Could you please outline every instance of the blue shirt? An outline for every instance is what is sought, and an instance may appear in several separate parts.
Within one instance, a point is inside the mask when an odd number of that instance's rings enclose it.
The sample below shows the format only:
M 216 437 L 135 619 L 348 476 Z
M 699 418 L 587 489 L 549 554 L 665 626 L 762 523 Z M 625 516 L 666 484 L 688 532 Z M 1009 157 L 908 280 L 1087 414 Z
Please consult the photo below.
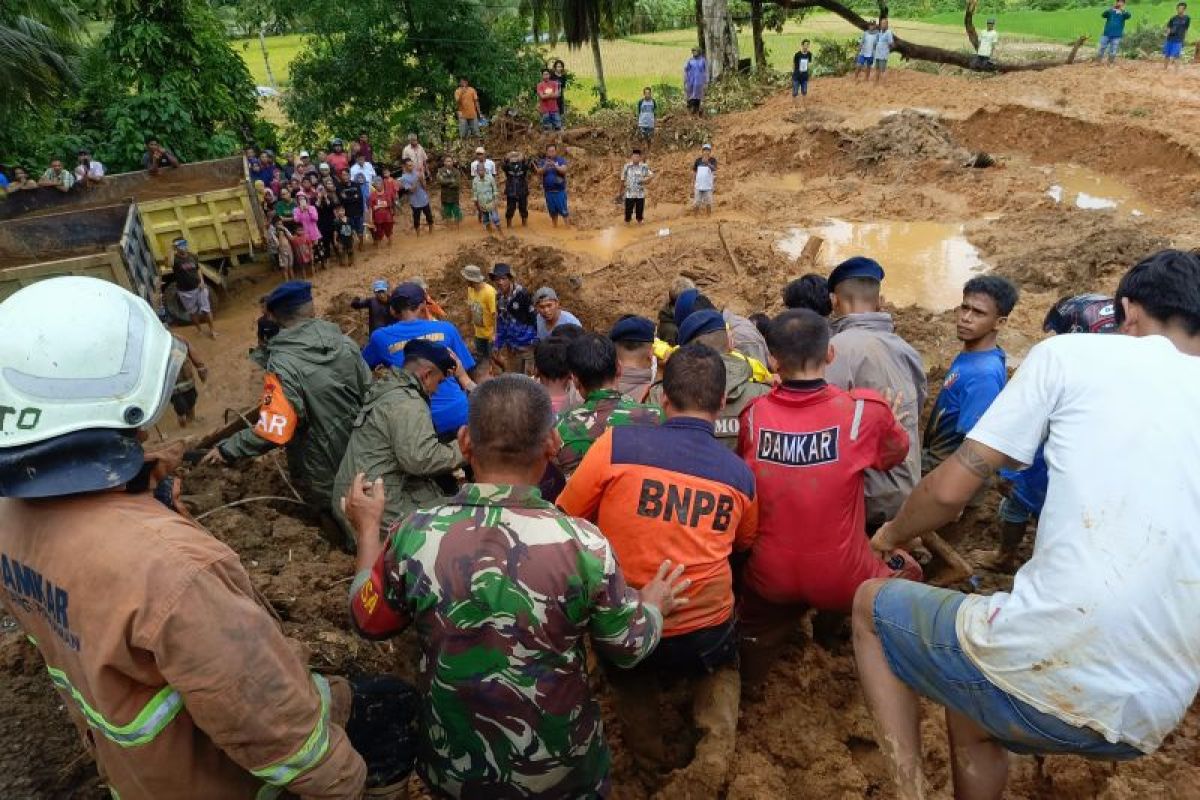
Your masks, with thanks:
M 581 321 L 570 312 L 560 308 L 560 314 L 557 322 L 554 327 L 565 325 L 576 325 L 582 327 Z M 539 314 L 536 321 L 537 331 L 537 338 L 540 340 L 545 339 L 550 333 L 552 329 L 548 327 L 546 320 Z
M 1106 21 L 1103 32 L 1103 36 L 1109 38 L 1122 38 L 1126 21 L 1132 16 L 1130 12 L 1126 11 L 1119 11 L 1114 8 L 1103 11 L 1102 16 Z
M 997 347 L 990 350 L 978 352 L 962 352 L 953 361 L 937 398 L 926 429 L 923 442 L 923 468 L 927 472 L 953 454 L 1004 387 L 1007 381 L 1006 356 L 1001 348 Z
M 414 173 L 402 173 L 400 180 L 402 185 L 408 193 L 410 206 L 412 208 L 423 208 L 429 205 L 429 196 L 426 189 L 422 184 L 420 176 Z
M 542 175 L 543 181 L 543 187 L 546 192 L 566 191 L 566 176 L 555 170 L 546 169 L 548 161 L 556 165 L 561 166 L 565 166 L 567 162 L 563 157 L 558 156 L 553 159 L 545 158 L 541 160 L 540 166 L 545 170 Z
M 448 322 L 417 319 L 397 322 L 373 331 L 363 352 L 363 357 L 372 369 L 384 362 L 399 368 L 404 362 L 403 347 L 411 339 L 424 339 L 441 344 L 451 349 L 458 357 L 464 369 L 471 370 L 476 364 L 456 327 Z M 447 377 L 440 384 L 431 398 L 431 413 L 436 432 L 440 435 L 453 432 L 467 423 L 468 397 L 454 377 Z
M 1044 452 L 1045 448 L 1044 443 L 1037 451 L 1032 464 L 1023 470 L 1017 471 L 1002 469 L 998 471 L 999 476 L 1012 483 L 1012 498 L 1017 501 L 1035 516 L 1040 516 L 1045 501 L 1048 488 L 1048 468 Z

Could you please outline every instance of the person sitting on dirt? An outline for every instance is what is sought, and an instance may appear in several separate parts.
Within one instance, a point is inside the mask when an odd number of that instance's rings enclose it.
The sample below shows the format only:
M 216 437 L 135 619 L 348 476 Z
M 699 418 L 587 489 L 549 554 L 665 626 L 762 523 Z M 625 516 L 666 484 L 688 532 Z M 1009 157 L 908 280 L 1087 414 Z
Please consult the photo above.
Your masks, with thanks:
M 859 43 L 859 49 L 855 64 L 855 82 L 859 81 L 864 76 L 869 82 L 871 70 L 874 64 L 875 47 L 880 27 L 876 21 L 870 21 L 867 28 L 861 35 Z
M 475 366 L 475 361 L 457 328 L 451 322 L 424 319 L 423 315 L 427 308 L 426 291 L 413 282 L 400 283 L 393 289 L 389 302 L 393 324 L 374 330 L 362 352 L 365 363 L 373 369 L 385 364 L 402 368 L 404 360 L 403 349 L 410 340 L 422 339 L 438 343 L 453 351 L 461 363 L 461 368 L 441 382 L 430 398 L 434 426 L 439 436 L 450 437 L 467 422 L 467 392 L 473 386 L 467 372 Z
M 980 69 L 994 69 L 992 61 L 994 52 L 999 40 L 999 35 L 996 29 L 996 18 L 989 18 L 986 23 L 986 30 L 978 34 L 978 45 L 976 49 L 976 66 Z
M 105 175 L 104 165 L 99 161 L 92 159 L 90 151 L 86 148 L 82 148 L 77 152 L 78 162 L 74 172 L 75 182 L 84 187 L 102 183 Z
M 748 686 L 759 686 L 807 608 L 849 614 L 857 587 L 867 579 L 902 574 L 919 580 L 922 571 L 906 552 L 889 553 L 887 564 L 874 556 L 867 537 L 864 492 L 867 469 L 886 471 L 903 464 L 910 448 L 904 418 L 897 419 L 883 396 L 868 387 L 846 390 L 825 382 L 826 369 L 836 358 L 828 322 L 811 310 L 787 310 L 772 320 L 768 333 L 772 362 L 783 382 L 766 396 L 750 403 L 742 413 L 738 451 L 754 473 L 762 510 L 758 538 L 742 573 L 743 675 Z
M 1101 15 L 1105 20 L 1104 29 L 1099 41 L 1096 59 L 1096 63 L 1100 64 L 1107 53 L 1109 66 L 1115 64 L 1127 20 L 1131 18 L 1132 14 L 1125 10 L 1126 0 L 1115 0 L 1113 7 L 1105 10 Z
M 197 257 L 188 250 L 188 243 L 186 239 L 178 238 L 173 241 L 173 249 L 171 261 L 172 278 L 175 291 L 181 305 L 198 331 L 202 332 L 201 321 L 207 322 L 210 338 L 217 338 L 213 319 L 209 291 Z
M 1038 449 L 1030 466 L 1022 470 L 999 469 L 998 474 L 1002 499 L 997 512 L 1002 527 L 999 550 L 973 551 L 969 561 L 975 566 L 991 570 L 1012 573 L 1018 566 L 1018 549 L 1024 538 L 1028 521 L 1039 519 L 1045 502 L 1048 480 L 1048 469 L 1043 446 Z M 1085 294 L 1063 298 L 1049 310 L 1043 324 L 1043 331 L 1052 335 L 1064 335 L 1070 333 L 1114 333 L 1118 331 L 1115 313 L 1115 301 L 1110 297 L 1098 294 Z
M 655 334 L 654 323 L 647 318 L 633 315 L 625 315 L 615 323 L 608 336 L 615 345 L 620 369 L 616 389 L 638 403 L 646 403 L 652 385 L 656 382 L 658 363 L 653 353 Z
M 439 797 L 602 797 L 607 793 L 610 758 L 604 738 L 601 711 L 589 685 L 585 639 L 590 633 L 593 652 L 619 667 L 631 668 L 653 651 L 687 584 L 666 562 L 639 592 L 628 587 L 608 540 L 595 525 L 567 516 L 539 497 L 535 487 L 557 445 L 546 391 L 523 376 L 505 375 L 482 384 L 472 399 L 468 426 L 458 434 L 458 443 L 478 483 L 464 485 L 456 496 L 393 525 L 385 542 L 378 535 L 387 500 L 383 482 L 354 477 L 344 511 L 357 533 L 356 575 L 350 589 L 350 613 L 355 629 L 366 638 L 383 640 L 414 624 L 420 648 L 421 754 L 417 772 Z
M 538 317 L 536 322 L 538 339 L 546 338 L 558 325 L 576 325 L 582 327 L 580 320 L 572 313 L 562 308 L 556 291 L 552 287 L 544 286 L 536 291 L 533 298 L 534 305 L 538 313 Z
M 451 376 L 459 368 L 450 350 L 440 344 L 422 339 L 411 339 L 404 346 L 403 367 L 389 366 L 381 369 L 367 391 L 362 410 L 354 421 L 348 444 L 333 484 L 331 511 L 346 536 L 346 548 L 351 551 L 355 545 L 355 532 L 341 509 L 341 502 L 357 474 L 383 479 L 387 502 L 379 530 L 381 540 L 393 526 L 417 509 L 430 507 L 442 501 L 445 496 L 435 478 L 450 472 L 464 462 L 457 442 L 441 443 L 433 424 L 429 399 L 447 376 Z
M 73 173 L 65 169 L 61 160 L 53 159 L 37 183 L 41 188 L 52 188 L 64 193 L 69 192 L 75 185 L 76 181 Z
M 552 409 L 556 417 L 582 404 L 583 400 L 572 379 L 567 357 L 567 348 L 572 340 L 583 333 L 583 329 L 575 325 L 566 325 L 558 327 L 549 337 L 537 342 L 534 351 L 534 377 L 546 390 L 550 397 Z
M 958 310 L 956 330 L 964 349 L 952 361 L 929 416 L 922 444 L 921 461 L 924 474 L 929 474 L 954 453 L 1007 383 L 1006 354 L 997 344 L 997 338 L 1019 298 L 1018 288 L 1000 276 L 986 275 L 970 279 L 964 286 L 962 302 Z M 937 556 L 927 566 L 928 579 L 936 585 L 951 585 L 971 576 L 953 570 Z M 969 517 L 938 533 L 952 546 L 960 542 L 975 521 Z M 986 488 L 967 505 L 973 511 L 981 506 L 986 494 Z
M 868 389 L 893 398 L 899 404 L 909 442 L 909 454 L 902 463 L 884 471 L 870 470 L 866 473 L 866 527 L 872 533 L 885 521 L 892 518 L 920 479 L 922 467 L 918 420 L 929 392 L 924 363 L 915 349 L 896 333 L 892 315 L 882 310 L 881 288 L 885 270 L 873 259 L 857 256 L 842 262 L 829 274 L 828 285 L 834 315 L 832 344 L 835 356 L 825 373 L 827 382 L 844 390 Z
M 490 276 L 497 289 L 497 331 L 494 343 L 494 352 L 498 353 L 507 370 L 533 376 L 533 348 L 538 339 L 536 324 L 537 316 L 532 296 L 527 289 L 517 282 L 509 264 L 497 262 L 491 271 Z
M 763 377 L 757 377 L 749 359 L 735 350 L 731 332 L 720 312 L 710 308 L 691 313 L 679 326 L 678 343 L 681 347 L 693 342 L 705 345 L 720 354 L 724 365 L 725 384 L 723 397 L 724 403 L 715 422 L 715 437 L 730 450 L 737 450 L 740 423 L 739 418 L 743 409 L 757 398 L 771 392 L 771 387 Z M 649 396 L 649 403 L 661 405 L 665 402 L 665 381 L 652 385 Z
M 0 442 L 0 607 L 39 650 L 54 686 L 111 793 L 127 800 L 198 797 L 250 800 L 279 790 L 310 798 L 359 797 L 367 770 L 342 730 L 351 709 L 346 681 L 310 673 L 301 657 L 302 645 L 285 637 L 271 610 L 262 603 L 235 552 L 185 515 L 179 477 L 170 477 L 183 452 L 145 453 L 142 445 L 165 410 L 185 352 L 141 298 L 106 280 L 73 276 L 51 278 L 23 288 L 0 304 L 0 395 L 14 407 Z M 61 309 L 70 308 L 72 325 L 61 325 Z
M 181 161 L 172 150 L 160 144 L 156 138 L 151 137 L 146 140 L 145 150 L 142 157 L 142 167 L 152 175 L 157 175 L 162 168 L 176 168 L 180 166 Z M 266 183 L 270 183 L 269 179 Z
M 575 337 L 567 347 L 567 361 L 575 387 L 584 400 L 581 405 L 563 412 L 558 419 L 558 432 L 563 445 L 553 461 L 567 479 L 571 476 L 595 441 L 609 428 L 630 425 L 654 425 L 662 420 L 662 412 L 658 406 L 638 403 L 620 393 L 616 387 L 620 369 L 615 346 L 609 338 L 597 333 L 588 332 Z
M 639 765 L 656 771 L 665 769 L 665 735 L 659 703 L 659 677 L 695 677 L 692 689 L 694 722 L 702 734 L 690 766 L 676 775 L 662 793 L 663 797 L 719 797 L 735 747 L 740 689 L 738 673 L 731 554 L 750 548 L 758 528 L 759 503 L 751 470 L 714 437 L 714 425 L 723 403 L 726 376 L 721 354 L 703 344 L 683 344 L 664 367 L 666 421 L 660 426 L 611 427 L 595 442 L 558 499 L 558 506 L 571 515 L 597 523 L 609 541 L 632 586 L 650 583 L 664 559 L 680 564 L 689 583 L 685 596 L 687 604 L 665 623 L 661 645 L 640 665 L 631 671 L 604 670 L 613 688 L 627 749 Z
M 372 294 L 364 298 L 354 297 L 349 304 L 355 310 L 367 309 L 369 334 L 394 322 L 389 305 L 389 295 L 390 289 L 387 279 L 376 279 L 372 285 Z
M 786 309 L 807 309 L 827 318 L 832 314 L 833 309 L 828 281 L 824 276 L 814 273 L 809 273 L 788 283 L 783 290 L 783 302 Z
M 1017 573 L 1011 593 L 965 594 L 902 581 L 868 582 L 860 588 L 854 603 L 854 639 L 858 673 L 901 799 L 925 797 L 921 752 L 919 695 L 946 707 L 956 797 L 1001 797 L 1008 778 L 1008 750 L 1026 754 L 1075 754 L 1102 760 L 1126 760 L 1153 753 L 1184 717 L 1200 686 L 1200 582 L 1200 550 L 1196 546 L 1196 521 L 1200 516 L 1200 335 L 1200 256 L 1168 249 L 1147 257 L 1121 277 L 1114 310 L 1124 336 L 1057 335 L 1034 345 L 1010 382 L 952 457 L 924 479 L 896 517 L 876 534 L 871 545 L 882 553 L 953 521 L 998 468 L 1030 464 L 1043 441 L 1049 473 L 1048 490 L 1032 557 Z
M 279 285 L 268 295 L 265 306 L 282 330 L 267 342 L 259 355 L 266 375 L 257 423 L 236 433 L 214 446 L 204 458 L 204 463 L 229 464 L 239 459 L 261 456 L 279 447 L 286 448 L 290 478 L 307 504 L 320 515 L 322 531 L 334 544 L 340 544 L 341 535 L 328 511 L 334 478 L 344 454 L 352 426 L 360 411 L 371 376 L 355 344 L 332 322 L 315 318 L 311 282 L 293 280 Z

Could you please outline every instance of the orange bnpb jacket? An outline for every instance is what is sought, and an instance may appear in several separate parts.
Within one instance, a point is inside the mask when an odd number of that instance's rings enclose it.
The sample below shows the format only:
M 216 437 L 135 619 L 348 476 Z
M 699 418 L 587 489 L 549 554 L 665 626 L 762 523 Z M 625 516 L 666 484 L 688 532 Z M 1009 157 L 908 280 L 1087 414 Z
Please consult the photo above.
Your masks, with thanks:
M 731 617 L 734 601 L 729 554 L 750 548 L 757 530 L 758 510 L 753 475 L 746 464 L 714 437 L 712 423 L 693 417 L 673 417 L 661 426 L 634 425 L 610 428 L 593 445 L 559 497 L 558 504 L 566 513 L 595 522 L 611 543 L 628 584 L 638 588 L 651 581 L 664 559 L 685 566 L 684 577 L 693 582 L 684 595 L 689 601 L 665 620 L 664 637 L 676 636 L 723 623 Z

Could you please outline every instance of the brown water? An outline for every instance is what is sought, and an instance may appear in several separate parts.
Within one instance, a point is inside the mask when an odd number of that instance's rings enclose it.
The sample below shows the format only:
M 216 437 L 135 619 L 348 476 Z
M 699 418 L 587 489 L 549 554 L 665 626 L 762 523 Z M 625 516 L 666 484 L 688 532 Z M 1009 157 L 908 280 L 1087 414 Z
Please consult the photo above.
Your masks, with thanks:
M 886 300 L 902 306 L 915 304 L 933 310 L 944 310 L 960 303 L 962 284 L 985 267 L 978 253 L 965 236 L 961 224 L 930 222 L 899 222 L 855 223 L 832 219 L 826 224 L 811 228 L 793 228 L 776 242 L 777 248 L 794 258 L 798 257 L 812 234 L 825 239 L 815 271 L 826 274 L 842 260 L 857 255 L 866 255 L 878 261 L 884 268 L 883 296 Z
M 1135 216 L 1140 216 L 1160 211 L 1152 202 L 1140 196 L 1130 187 L 1111 177 L 1073 164 L 1055 166 L 1050 172 L 1051 185 L 1045 193 L 1056 201 L 1087 210 L 1113 210 Z

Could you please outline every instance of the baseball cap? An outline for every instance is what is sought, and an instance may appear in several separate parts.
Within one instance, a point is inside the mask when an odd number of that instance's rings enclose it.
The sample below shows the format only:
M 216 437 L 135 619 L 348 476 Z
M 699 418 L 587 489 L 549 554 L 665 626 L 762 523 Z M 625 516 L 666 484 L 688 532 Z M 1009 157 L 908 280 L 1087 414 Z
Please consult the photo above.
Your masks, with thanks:
M 308 158 L 310 155 L 308 151 L 306 150 L 301 150 L 299 153 L 299 157 L 302 158 Z
M 387 291 L 388 289 L 388 281 L 381 279 L 374 281 L 372 285 L 372 292 Z
M 706 142 L 702 146 L 702 150 L 709 150 L 713 149 L 711 144 Z
M 479 146 L 474 151 L 476 155 L 482 154 L 486 154 L 486 150 L 483 146 Z
M 410 359 L 419 358 L 434 364 L 443 374 L 447 374 L 455 370 L 457 364 L 446 347 L 437 343 L 423 339 L 412 339 L 406 343 L 403 350 L 405 363 Z
M 854 256 L 840 263 L 830 274 L 827 281 L 829 290 L 832 291 L 838 283 L 851 278 L 864 278 L 877 281 L 883 281 L 885 274 L 883 268 L 876 260 L 863 256 Z
M 559 300 L 557 293 L 553 288 L 544 286 L 538 289 L 535 293 L 533 298 L 535 304 L 547 299 L 554 300 Z
M 682 346 L 702 335 L 719 330 L 724 330 L 726 326 L 725 320 L 719 311 L 707 309 L 692 313 L 679 327 L 677 339 L 678 344 Z
M 172 245 L 175 247 L 185 247 L 188 245 L 188 241 L 184 238 L 180 237 L 172 240 Z
M 415 309 L 426 301 L 425 291 L 415 283 L 411 282 L 400 283 L 392 290 L 391 297 L 392 300 L 401 299 L 411 309 Z
M 634 315 L 628 315 L 619 319 L 614 325 L 610 332 L 609 337 L 613 342 L 635 342 L 646 343 L 653 342 L 655 337 L 655 327 L 653 322 L 645 317 Z

